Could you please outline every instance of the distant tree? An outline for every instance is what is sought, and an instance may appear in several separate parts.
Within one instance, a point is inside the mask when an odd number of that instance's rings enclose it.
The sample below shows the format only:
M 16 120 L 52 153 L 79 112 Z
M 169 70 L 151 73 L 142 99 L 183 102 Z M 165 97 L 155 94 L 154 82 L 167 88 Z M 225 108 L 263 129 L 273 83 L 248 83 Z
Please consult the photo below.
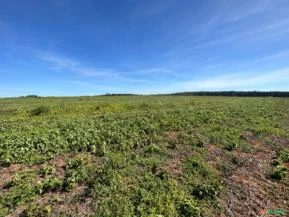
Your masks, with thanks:
M 29 98 L 39 98 L 39 96 L 37 95 L 27 95 L 24 97 Z
M 182 92 L 170 94 L 167 95 L 184 96 L 230 96 L 249 97 L 289 97 L 289 92 L 281 91 L 272 91 L 268 92 L 254 91 L 202 91 L 198 92 Z

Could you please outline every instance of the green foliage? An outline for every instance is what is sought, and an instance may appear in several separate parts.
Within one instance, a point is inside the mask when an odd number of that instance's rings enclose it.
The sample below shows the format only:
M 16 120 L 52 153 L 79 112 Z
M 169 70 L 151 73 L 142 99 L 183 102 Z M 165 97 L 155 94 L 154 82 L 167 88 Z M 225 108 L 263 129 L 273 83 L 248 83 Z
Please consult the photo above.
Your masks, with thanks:
M 146 150 L 147 153 L 159 153 L 161 149 L 157 146 L 155 144 L 151 144 L 151 146 L 150 144 Z
M 201 176 L 201 178 L 205 178 L 208 179 L 216 176 L 215 172 L 209 167 L 200 154 L 195 153 L 192 157 L 188 158 L 185 165 L 184 166 L 186 170 L 186 173 L 191 176 Z
M 199 135 L 193 135 L 195 134 L 191 132 L 187 133 L 184 132 L 180 134 L 178 138 L 178 143 L 184 145 L 189 145 L 198 147 L 202 147 L 207 143 L 205 138 Z
M 43 194 L 51 191 L 55 191 L 61 188 L 63 183 L 62 182 L 62 181 L 57 178 L 47 178 L 49 179 L 45 179 L 38 187 L 40 195 L 41 194 Z
M 84 159 L 80 158 L 76 158 L 78 159 L 71 159 L 68 163 L 65 170 L 65 176 L 64 180 L 63 185 L 64 190 L 69 191 L 74 187 L 76 183 L 79 183 L 84 181 L 87 177 L 87 168 L 86 168 Z
M 56 172 L 56 168 L 54 166 L 48 165 L 45 165 L 41 166 L 39 170 L 39 174 L 43 176 L 54 175 Z
M 221 173 L 222 171 L 222 174 L 226 177 L 230 176 L 230 174 L 231 176 L 234 169 L 234 165 L 229 164 L 225 162 L 220 162 L 222 163 L 217 164 L 217 168 Z
M 0 99 L 0 172 L 10 170 L 9 166 L 20 165 L 20 173 L 13 172 L 12 177 L 6 178 L 4 187 L 0 191 L 0 216 L 7 216 L 20 206 L 32 204 L 24 213 L 28 216 L 48 216 L 53 214 L 53 203 L 41 207 L 34 203 L 49 194 L 74 194 L 77 188 L 85 185 L 86 189 L 83 198 L 88 197 L 92 200 L 92 216 L 134 216 L 169 217 L 208 216 L 205 210 L 214 209 L 223 188 L 222 177 L 229 176 L 235 168 L 243 165 L 243 161 L 240 157 L 231 158 L 237 151 L 249 153 L 254 151 L 250 139 L 240 136 L 245 131 L 252 132 L 253 137 L 258 140 L 275 135 L 288 139 L 289 101 L 281 98 L 250 98 L 147 96 L 101 96 L 97 97 L 58 98 L 26 97 L 15 99 Z M 284 167 L 288 159 L 288 153 L 285 149 L 277 152 L 277 164 L 273 167 L 272 177 L 284 179 L 286 172 Z M 229 161 L 217 163 L 217 169 L 209 163 L 214 157 L 221 157 L 220 152 L 225 153 Z M 60 159 L 65 163 L 65 167 L 54 164 L 49 160 Z M 78 194 L 75 198 L 82 198 Z M 216 149 L 209 150 L 210 146 Z M 84 201 L 79 199 L 77 203 Z
M 233 142 L 231 143 L 230 143 L 224 146 L 224 149 L 228 151 L 231 151 L 238 147 L 238 144 Z
M 180 217 L 196 217 L 201 216 L 201 211 L 196 202 L 191 199 L 186 199 L 180 203 L 178 207 L 178 213 Z
M 273 166 L 274 166 L 273 170 L 270 175 L 271 178 L 273 179 L 280 180 L 285 178 L 288 172 L 288 170 L 284 163 L 288 163 L 289 161 L 289 153 L 287 150 L 283 149 L 280 149 L 276 151 L 277 156 L 276 157 L 275 161 L 273 162 Z
M 178 184 L 171 180 L 162 180 L 156 177 L 150 176 L 145 176 L 141 183 L 133 189 L 132 201 L 134 208 L 134 212 L 135 216 L 177 216 L 177 207 L 178 201 L 182 200 L 182 196 L 184 193 L 180 190 Z
M 47 106 L 42 105 L 42 106 L 37 107 L 32 110 L 31 110 L 30 114 L 33 116 L 38 116 L 42 114 L 45 114 L 49 112 L 49 107 Z
M 191 192 L 193 196 L 194 196 L 199 199 L 214 199 L 220 194 L 221 190 L 221 188 L 220 183 L 213 182 L 211 183 L 201 183 L 194 185 Z
M 289 160 L 289 151 L 284 149 L 279 150 L 277 151 L 277 155 L 280 160 L 284 162 L 287 162 L 288 164 Z
M 288 171 L 286 167 L 282 165 L 277 165 L 273 170 L 273 172 L 271 174 L 271 178 L 274 179 L 279 180 L 283 179 L 286 175 Z
M 245 162 L 245 159 L 240 158 L 242 157 L 235 156 L 231 158 L 233 159 L 231 160 L 233 164 L 239 167 L 243 166 Z
M 37 95 L 27 95 L 24 97 L 29 98 L 39 98 L 39 96 Z
M 37 195 L 38 193 L 38 189 L 36 186 L 37 184 L 32 181 L 36 179 L 36 175 L 33 173 L 26 173 L 22 174 L 16 173 L 12 178 L 12 179 L 8 184 L 7 182 L 6 188 L 9 188 L 9 192 L 6 194 L 4 196 L 0 202 L 9 210 L 14 208 L 18 205 L 20 205 L 33 200 Z
M 47 217 L 51 216 L 52 208 L 50 205 L 40 206 L 36 204 L 31 204 L 21 215 L 21 217 Z

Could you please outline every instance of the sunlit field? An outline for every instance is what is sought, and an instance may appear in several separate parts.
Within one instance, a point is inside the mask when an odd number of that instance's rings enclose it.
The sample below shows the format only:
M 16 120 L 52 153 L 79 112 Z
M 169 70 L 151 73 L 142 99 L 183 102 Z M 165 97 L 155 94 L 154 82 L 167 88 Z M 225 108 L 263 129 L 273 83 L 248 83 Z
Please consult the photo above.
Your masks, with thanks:
M 289 98 L 222 97 L 158 96 L 97 96 L 93 97 L 44 98 L 36 97 L 28 97 L 5 99 L 0 99 L 0 216 L 75 216 L 124 217 L 128 216 L 175 217 L 219 216 L 228 217 L 258 216 L 261 210 L 277 210 L 285 212 L 289 209 L 289 176 L 287 172 L 289 168 Z

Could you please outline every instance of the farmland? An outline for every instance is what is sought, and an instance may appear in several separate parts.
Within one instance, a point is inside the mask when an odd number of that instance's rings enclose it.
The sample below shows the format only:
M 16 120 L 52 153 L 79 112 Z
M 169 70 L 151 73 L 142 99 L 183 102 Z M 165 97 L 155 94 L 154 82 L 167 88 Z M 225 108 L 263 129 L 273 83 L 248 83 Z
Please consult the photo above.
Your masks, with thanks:
M 37 98 L 29 97 L 0 99 L 0 216 L 95 216 L 99 217 L 116 216 L 186 217 L 209 216 L 256 216 L 261 209 L 278 209 L 289 210 L 289 130 L 289 98 L 253 97 L 144 96 L 96 96 L 90 97 Z

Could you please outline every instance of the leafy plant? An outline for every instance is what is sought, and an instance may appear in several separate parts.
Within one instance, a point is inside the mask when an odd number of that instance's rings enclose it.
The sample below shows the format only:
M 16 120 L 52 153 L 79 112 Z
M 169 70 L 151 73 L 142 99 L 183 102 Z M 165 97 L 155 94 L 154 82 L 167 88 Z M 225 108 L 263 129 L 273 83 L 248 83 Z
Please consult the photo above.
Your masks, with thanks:
M 35 204 L 31 204 L 21 215 L 21 217 L 47 217 L 51 216 L 52 209 L 51 205 L 46 205 L 42 206 Z
M 178 209 L 178 213 L 180 217 L 197 217 L 201 216 L 201 211 L 200 207 L 196 204 L 196 202 L 191 199 L 185 199 L 185 200 L 179 203 Z
M 39 172 L 40 175 L 45 176 L 52 175 L 56 173 L 56 168 L 54 166 L 48 165 L 44 165 L 40 167 Z
M 194 185 L 191 192 L 193 196 L 194 196 L 199 199 L 214 199 L 220 194 L 221 190 L 221 186 L 217 183 L 200 183 L 195 185 Z
M 69 191 L 73 188 L 76 183 L 83 182 L 87 177 L 87 169 L 84 160 L 80 158 L 78 160 L 78 158 L 76 159 L 71 159 L 68 163 L 65 170 L 65 176 L 64 180 L 63 185 L 64 190 Z
M 289 162 L 289 151 L 284 149 L 280 149 L 282 150 L 278 150 L 277 153 L 278 158 L 284 162 Z
M 246 156 L 258 151 L 252 141 L 267 139 L 273 144 L 269 147 L 277 151 L 276 162 L 269 176 L 279 179 L 285 179 L 289 151 L 285 149 L 288 136 L 289 101 L 281 98 L 252 98 L 145 96 L 112 96 L 53 98 L 34 98 L 0 99 L 0 172 L 12 171 L 12 177 L 4 175 L 5 185 L 0 191 L 0 216 L 7 216 L 14 212 L 18 207 L 32 205 L 26 212 L 31 216 L 49 216 L 53 211 L 54 206 L 58 206 L 61 200 L 48 201 L 47 206 L 36 205 L 35 201 L 51 195 L 73 195 L 73 200 L 66 201 L 71 207 L 80 204 L 87 207 L 87 201 L 92 201 L 91 216 L 146 216 L 155 217 L 208 216 L 214 211 L 223 187 L 222 178 L 226 178 L 238 167 L 247 166 L 239 156 L 231 157 L 240 152 Z M 64 169 L 50 163 L 52 159 L 68 162 Z M 251 132 L 248 136 L 240 137 L 244 131 Z M 66 217 L 67 212 L 58 214 Z
M 155 144 L 151 144 L 151 146 L 150 144 L 146 150 L 147 153 L 159 153 L 161 149 L 157 146 Z
M 38 116 L 42 114 L 45 114 L 49 112 L 49 107 L 47 106 L 41 105 L 43 106 L 39 106 L 30 111 L 30 114 L 33 116 Z
M 271 178 L 279 180 L 283 179 L 286 175 L 288 171 L 286 167 L 282 165 L 277 165 L 273 170 L 273 172 L 271 174 Z

